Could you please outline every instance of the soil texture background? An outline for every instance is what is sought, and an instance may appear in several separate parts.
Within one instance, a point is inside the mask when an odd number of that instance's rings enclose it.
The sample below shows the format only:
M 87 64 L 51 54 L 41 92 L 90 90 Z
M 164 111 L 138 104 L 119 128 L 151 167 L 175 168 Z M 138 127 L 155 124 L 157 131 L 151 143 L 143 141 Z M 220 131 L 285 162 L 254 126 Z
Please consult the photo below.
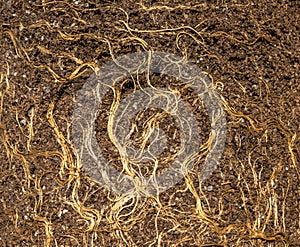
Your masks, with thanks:
M 253 0 L 203 1 L 172 0 L 168 1 L 113 1 L 65 0 L 59 1 L 37 0 L 30 1 L 0 0 L 0 246 L 87 246 L 110 247 L 119 246 L 214 247 L 218 246 L 243 247 L 257 246 L 270 247 L 300 246 L 300 92 L 299 72 L 300 37 L 300 1 L 257 1 Z M 194 63 L 210 78 L 213 88 L 221 97 L 227 120 L 227 133 L 224 151 L 218 167 L 208 179 L 200 181 L 200 172 L 208 150 L 211 128 L 207 112 L 190 89 L 174 78 L 154 75 L 149 79 L 153 87 L 165 86 L 175 91 L 191 108 L 199 124 L 199 134 L 203 148 L 194 166 L 179 183 L 156 196 L 135 196 L 117 195 L 91 177 L 78 159 L 72 136 L 72 116 L 77 94 L 89 77 L 106 62 L 126 53 L 156 51 L 172 53 Z M 139 113 L 133 121 L 137 125 L 132 137 L 137 147 L 142 145 L 149 121 L 163 129 L 167 136 L 166 149 L 159 155 L 157 172 L 167 168 L 176 155 L 181 140 L 173 117 L 157 109 L 148 109 Z M 107 160 L 118 170 L 124 172 L 118 149 L 112 141 L 108 129 L 111 106 L 118 95 L 122 99 L 134 91 L 137 80 L 130 78 L 116 85 L 105 95 L 97 116 L 96 133 L 99 146 Z M 131 164 L 130 170 L 148 176 L 154 171 L 150 161 L 141 165 Z M 139 78 L 139 88 L 147 87 L 147 76 L 142 74 Z

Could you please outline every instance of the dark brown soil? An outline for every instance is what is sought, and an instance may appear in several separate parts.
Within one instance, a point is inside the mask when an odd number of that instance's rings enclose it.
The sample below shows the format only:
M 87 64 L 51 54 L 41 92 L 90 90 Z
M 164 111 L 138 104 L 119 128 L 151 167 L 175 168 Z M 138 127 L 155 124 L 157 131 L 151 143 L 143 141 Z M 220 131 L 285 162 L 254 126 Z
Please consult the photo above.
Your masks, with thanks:
M 0 0 L 0 232 L 0 246 L 184 246 L 295 247 L 300 245 L 300 101 L 299 60 L 300 48 L 299 23 L 300 1 L 248 1 L 244 0 L 226 1 L 98 1 L 36 1 Z M 205 157 L 199 158 L 186 177 L 177 184 L 155 197 L 133 197 L 119 196 L 95 181 L 80 164 L 73 146 L 72 131 L 72 116 L 77 93 L 95 70 L 114 57 L 133 52 L 150 50 L 173 53 L 194 63 L 211 77 L 213 86 L 222 98 L 227 120 L 227 137 L 224 151 L 218 167 L 207 180 L 199 183 L 200 171 Z M 210 133 L 210 122 L 201 102 L 195 102 L 194 94 L 173 78 L 167 79 L 154 74 L 151 80 L 154 87 L 167 86 L 178 91 L 184 101 L 189 103 L 198 120 L 201 143 L 206 143 Z M 114 96 L 111 90 L 105 97 L 97 118 L 97 139 L 105 157 L 110 160 L 115 168 L 122 172 L 122 164 L 117 149 L 111 141 L 107 129 L 109 113 Z M 180 142 L 180 134 L 176 134 L 177 124 L 171 126 L 172 116 L 159 112 L 164 116 L 158 123 L 168 136 L 166 148 L 159 158 L 159 171 L 165 169 L 173 159 Z M 161 110 L 153 108 L 139 113 L 136 130 L 132 136 L 137 147 L 141 145 L 145 122 Z M 114 87 L 124 97 L 132 92 L 134 85 L 130 80 Z M 141 172 L 145 177 L 154 172 L 150 162 L 144 164 Z M 141 167 L 132 165 L 132 169 L 137 170 Z

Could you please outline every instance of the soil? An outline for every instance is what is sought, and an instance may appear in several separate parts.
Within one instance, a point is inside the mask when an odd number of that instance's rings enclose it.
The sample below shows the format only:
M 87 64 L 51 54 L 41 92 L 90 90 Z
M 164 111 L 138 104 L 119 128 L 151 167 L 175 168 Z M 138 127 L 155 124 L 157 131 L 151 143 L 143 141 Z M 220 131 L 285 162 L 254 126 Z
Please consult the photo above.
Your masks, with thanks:
M 96 1 L 34 1 L 0 0 L 0 242 L 0 246 L 186 246 L 296 247 L 300 245 L 300 94 L 299 71 L 300 38 L 299 33 L 300 1 L 249 1 L 245 0 L 223 1 Z M 72 135 L 72 119 L 77 93 L 96 70 L 114 57 L 139 51 L 155 51 L 172 53 L 194 63 L 209 76 L 214 89 L 221 97 L 227 120 L 227 131 L 225 147 L 218 166 L 206 181 L 199 180 L 205 156 L 200 154 L 193 168 L 175 185 L 155 196 L 138 196 L 118 195 L 95 179 L 79 161 Z M 156 115 L 155 122 L 167 135 L 165 148 L 158 158 L 158 172 L 167 168 L 176 157 L 180 143 L 179 126 L 171 115 L 159 109 L 150 108 L 140 112 L 131 122 L 137 126 L 131 137 L 136 148 L 143 144 L 147 123 Z M 136 80 L 129 79 L 118 84 L 106 94 L 99 109 L 96 122 L 96 136 L 104 157 L 120 172 L 125 173 L 119 151 L 112 141 L 108 129 L 111 106 L 116 99 L 114 92 L 120 93 L 122 99 L 133 92 Z M 154 87 L 168 87 L 177 91 L 183 101 L 189 104 L 199 124 L 200 143 L 206 144 L 209 140 L 211 124 L 205 108 L 190 89 L 175 78 L 151 75 L 150 81 Z M 131 164 L 130 170 L 145 176 L 153 173 L 153 164 L 149 160 L 143 164 Z M 139 76 L 140 88 L 146 87 L 146 75 Z

